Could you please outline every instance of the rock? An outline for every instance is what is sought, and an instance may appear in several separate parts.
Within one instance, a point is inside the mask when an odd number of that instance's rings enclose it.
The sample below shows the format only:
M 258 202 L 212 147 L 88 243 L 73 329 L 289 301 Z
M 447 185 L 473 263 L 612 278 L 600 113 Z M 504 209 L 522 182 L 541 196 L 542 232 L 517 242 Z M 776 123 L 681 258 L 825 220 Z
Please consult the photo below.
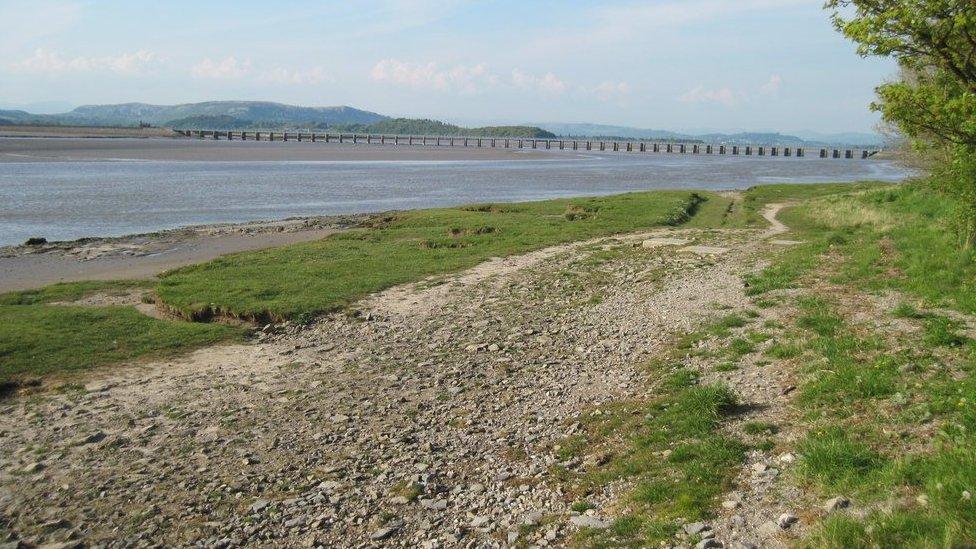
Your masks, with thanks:
M 972 499 L 972 495 L 970 491 L 967 490 L 963 490 L 961 494 L 961 499 L 968 501 Z
M 736 500 L 726 500 L 721 503 L 721 506 L 725 509 L 732 510 L 737 508 L 742 504 Z
M 507 541 L 509 545 L 514 545 L 515 543 L 519 538 L 519 532 L 515 531 L 509 531 L 507 534 Z
M 46 237 L 30 237 L 25 241 L 24 246 L 38 246 L 43 245 L 47 243 Z
M 475 528 L 479 528 L 487 526 L 491 521 L 490 517 L 480 515 L 476 516 L 471 520 L 470 525 Z
M 758 549 L 758 546 L 754 543 L 742 541 L 735 541 L 730 544 L 729 549 Z
M 385 526 L 374 531 L 370 536 L 371 539 L 376 541 L 388 539 L 390 537 L 399 529 L 399 525 L 388 525 L 390 526 Z
M 608 528 L 610 524 L 593 516 L 585 515 L 577 515 L 570 518 L 570 523 L 581 528 L 604 529 Z
M 542 511 L 534 511 L 527 514 L 522 520 L 522 524 L 528 526 L 535 526 L 541 522 L 545 515 Z
M 256 513 L 260 512 L 265 509 L 269 505 L 270 501 L 263 499 L 258 499 L 250 506 L 250 510 L 252 513 Z
M 695 535 L 699 534 L 704 531 L 709 529 L 709 527 L 706 523 L 702 522 L 696 522 L 692 523 L 684 524 L 683 529 L 687 534 L 691 535 Z
M 782 463 L 786 464 L 790 464 L 795 461 L 796 457 L 793 453 L 786 452 L 780 455 L 777 459 Z
M 421 499 L 420 503 L 423 508 L 433 510 L 444 510 L 448 507 L 448 503 L 446 499 Z
M 24 467 L 22 471 L 27 474 L 30 474 L 38 472 L 44 469 L 45 467 L 44 463 L 40 462 L 33 462 Z
M 919 505 L 926 506 L 929 504 L 929 499 L 927 495 L 923 494 L 920 495 L 916 497 L 916 501 Z
M 105 439 L 107 435 L 102 431 L 96 431 L 79 440 L 78 445 L 92 444 L 97 443 Z
M 486 489 L 484 485 L 479 483 L 475 483 L 470 486 L 469 489 L 472 493 L 479 494 L 483 493 Z
M 776 522 L 779 527 L 783 529 L 789 529 L 792 525 L 798 521 L 798 517 L 797 517 L 791 513 L 782 513 L 778 518 Z
M 837 496 L 826 501 L 824 505 L 824 510 L 829 513 L 845 508 L 846 508 L 850 505 L 850 501 L 848 498 L 841 496 Z
M 49 521 L 40 525 L 40 529 L 45 532 L 51 532 L 56 530 L 69 528 L 71 527 L 71 523 L 65 519 L 61 518 L 63 519 L 58 519 Z
M 762 462 L 756 462 L 751 466 L 753 473 L 760 474 L 765 472 L 769 469 L 768 465 Z
M 79 549 L 83 547 L 82 542 L 77 540 L 68 541 L 42 544 L 37 546 L 37 549 Z
M 698 542 L 695 546 L 696 549 L 721 548 L 725 546 L 721 543 L 713 538 L 707 538 Z

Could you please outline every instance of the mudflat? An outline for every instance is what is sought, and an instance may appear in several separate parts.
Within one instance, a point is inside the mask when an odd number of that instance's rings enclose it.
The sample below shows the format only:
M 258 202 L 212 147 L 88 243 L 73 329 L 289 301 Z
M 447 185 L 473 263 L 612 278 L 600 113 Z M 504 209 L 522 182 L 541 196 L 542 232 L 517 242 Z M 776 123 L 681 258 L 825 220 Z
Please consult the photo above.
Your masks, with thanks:
M 168 270 L 213 259 L 231 253 L 256 250 L 319 239 L 354 225 L 368 215 L 315 217 L 269 222 L 213 225 L 183 228 L 148 234 L 108 238 L 93 238 L 67 242 L 57 242 L 34 246 L 0 247 L 0 293 L 39 288 L 53 283 L 92 280 L 149 279 Z
M 551 156 L 552 151 L 530 150 L 482 149 L 444 146 L 343 144 L 318 142 L 218 141 L 210 139 L 153 137 L 30 137 L 1 137 L 8 134 L 0 128 L 0 162 L 39 162 L 95 160 L 214 161 L 435 161 L 535 159 Z

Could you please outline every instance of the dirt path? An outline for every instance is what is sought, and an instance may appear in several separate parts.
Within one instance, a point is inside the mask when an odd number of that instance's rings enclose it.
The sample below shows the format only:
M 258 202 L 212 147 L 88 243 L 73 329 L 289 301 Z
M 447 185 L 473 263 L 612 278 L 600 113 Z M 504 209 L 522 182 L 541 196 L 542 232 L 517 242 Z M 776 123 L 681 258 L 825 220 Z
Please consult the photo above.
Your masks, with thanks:
M 179 360 L 107 372 L 84 386 L 0 402 L 0 519 L 17 537 L 36 544 L 78 540 L 115 546 L 198 544 L 223 547 L 246 543 L 264 546 L 503 546 L 522 541 L 537 545 L 557 544 L 572 531 L 570 503 L 550 471 L 558 459 L 554 449 L 581 412 L 600 403 L 638 396 L 643 387 L 641 362 L 661 352 L 674 333 L 691 328 L 720 308 L 748 306 L 740 276 L 759 268 L 770 237 L 786 229 L 776 225 L 771 230 L 663 230 L 562 246 L 485 264 L 458 275 L 390 289 L 358 303 L 358 315 L 333 315 L 306 329 L 267 334 L 254 343 L 205 349 Z

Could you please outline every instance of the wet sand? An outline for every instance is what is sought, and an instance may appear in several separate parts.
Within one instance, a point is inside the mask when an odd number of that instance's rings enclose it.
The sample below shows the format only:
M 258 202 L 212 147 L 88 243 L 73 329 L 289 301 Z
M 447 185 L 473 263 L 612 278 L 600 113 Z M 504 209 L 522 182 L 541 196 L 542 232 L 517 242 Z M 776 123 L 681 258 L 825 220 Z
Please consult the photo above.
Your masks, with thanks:
M 0 137 L 0 162 L 35 162 L 103 160 L 204 161 L 431 161 L 535 159 L 550 157 L 557 151 L 460 148 L 413 145 L 379 145 L 296 142 L 238 141 L 186 138 L 86 138 Z
M 156 233 L 112 238 L 96 238 L 70 242 L 56 242 L 38 246 L 17 246 L 0 248 L 0 293 L 32 289 L 55 283 L 88 280 L 150 279 L 167 270 L 207 261 L 228 254 L 317 240 L 363 222 L 369 215 L 307 218 L 267 222 L 191 227 Z

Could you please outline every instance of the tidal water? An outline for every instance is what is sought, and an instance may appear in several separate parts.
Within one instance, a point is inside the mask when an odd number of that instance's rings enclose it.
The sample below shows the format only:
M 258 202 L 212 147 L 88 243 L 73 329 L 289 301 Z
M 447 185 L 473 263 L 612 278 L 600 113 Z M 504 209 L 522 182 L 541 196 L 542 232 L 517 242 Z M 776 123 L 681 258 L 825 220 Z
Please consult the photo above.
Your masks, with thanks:
M 737 189 L 763 183 L 847 182 L 868 179 L 898 181 L 910 174 L 884 160 L 751 157 L 612 153 L 584 155 L 553 153 L 551 158 L 477 161 L 259 161 L 106 161 L 0 162 L 0 245 L 18 244 L 35 235 L 56 241 L 92 236 L 117 236 L 191 225 L 444 206 L 478 202 L 517 201 L 659 189 Z

